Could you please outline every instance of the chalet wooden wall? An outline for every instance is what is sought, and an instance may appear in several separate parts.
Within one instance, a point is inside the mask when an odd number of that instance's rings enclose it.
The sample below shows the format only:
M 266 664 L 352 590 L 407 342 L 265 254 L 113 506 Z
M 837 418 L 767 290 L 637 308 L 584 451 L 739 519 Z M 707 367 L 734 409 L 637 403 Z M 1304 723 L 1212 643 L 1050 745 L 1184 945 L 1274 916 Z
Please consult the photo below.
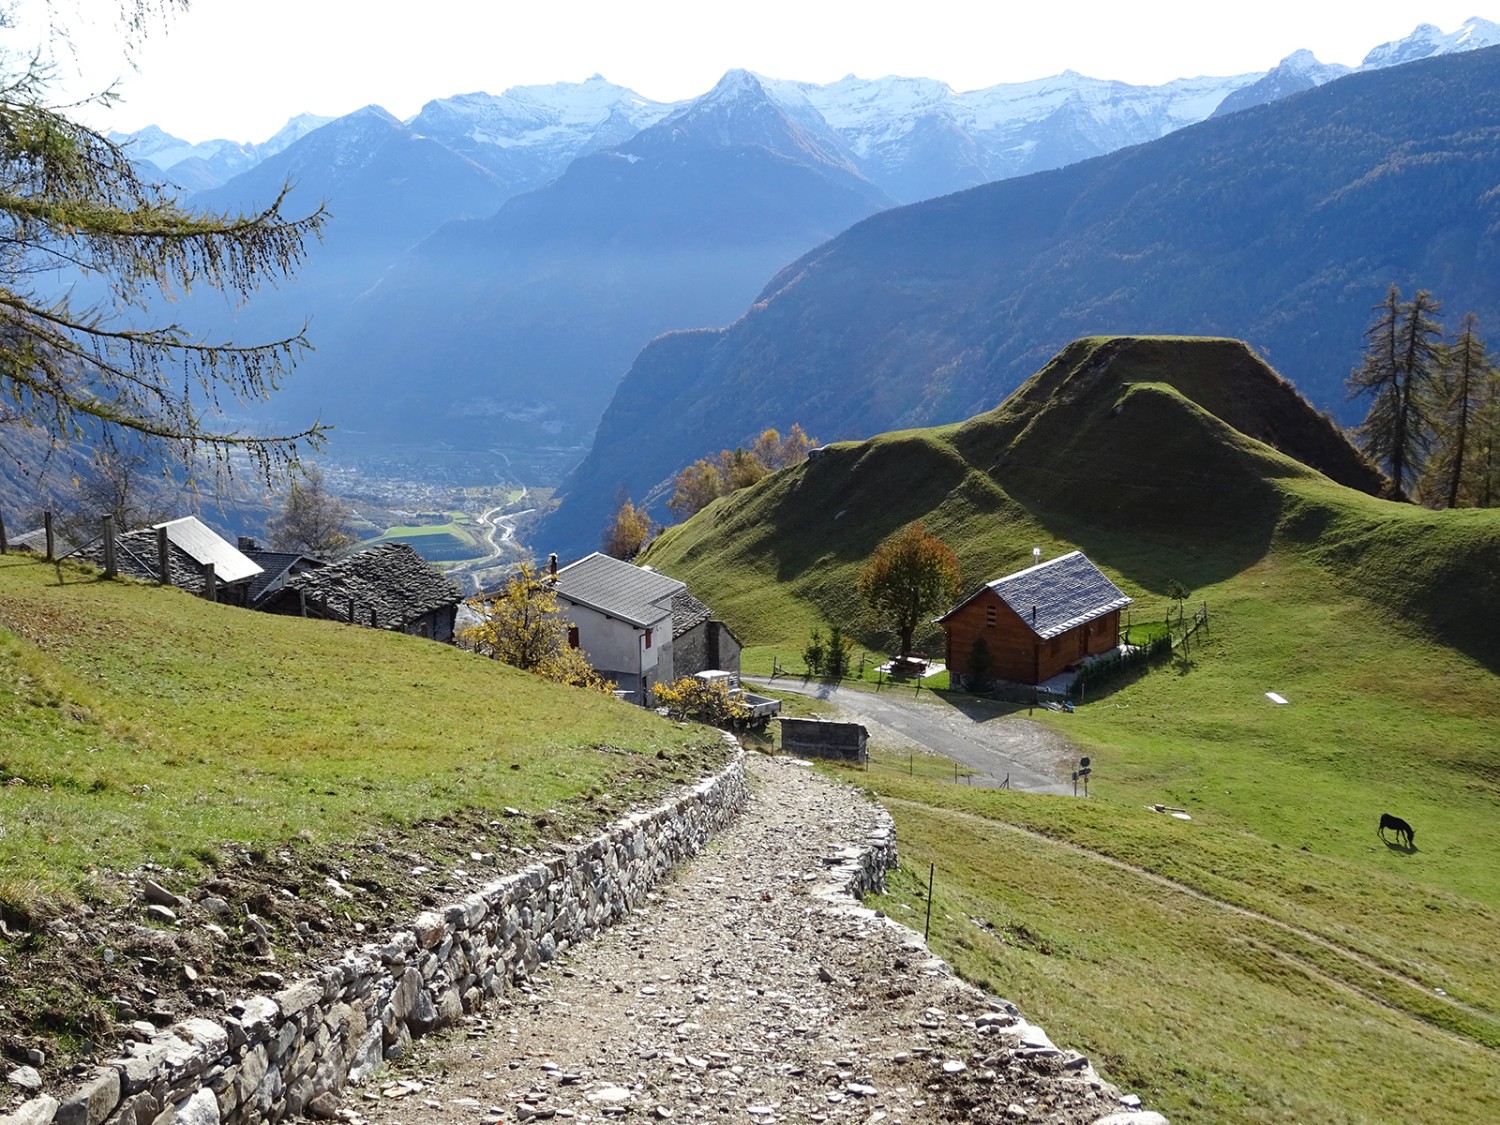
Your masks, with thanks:
M 983 636 L 988 647 L 991 677 L 1032 685 L 1048 679 L 1087 656 L 1107 651 L 1117 645 L 1120 610 L 1114 610 L 1047 641 L 1037 637 L 1028 623 L 991 590 L 986 589 L 943 622 L 947 635 L 946 661 L 951 673 L 968 674 L 975 640 Z

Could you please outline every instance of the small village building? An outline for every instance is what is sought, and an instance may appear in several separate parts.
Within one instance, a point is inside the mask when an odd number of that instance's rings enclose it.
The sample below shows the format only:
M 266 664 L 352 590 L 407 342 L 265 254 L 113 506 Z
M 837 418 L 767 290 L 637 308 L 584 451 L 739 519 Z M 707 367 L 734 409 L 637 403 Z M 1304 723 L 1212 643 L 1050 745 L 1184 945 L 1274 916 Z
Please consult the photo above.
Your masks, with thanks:
M 115 535 L 115 563 L 118 573 L 147 582 L 165 582 L 197 596 L 211 596 L 215 601 L 243 607 L 249 604 L 249 589 L 263 569 L 197 517 L 190 516 Z M 106 561 L 102 542 L 79 549 L 78 557 L 101 567 Z M 163 576 L 161 548 L 163 535 L 166 543 L 166 572 Z
M 570 643 L 582 650 L 591 667 L 636 702 L 653 706 L 655 685 L 706 671 L 739 672 L 742 644 L 730 628 L 714 616 L 712 609 L 689 592 L 685 584 L 647 567 L 641 567 L 597 552 L 554 572 L 551 579 L 561 610 L 568 620 Z
M 252 536 L 239 536 L 237 547 L 242 553 L 262 568 L 262 573 L 251 582 L 248 593 L 249 608 L 261 609 L 296 576 L 328 565 L 328 561 L 319 557 L 299 552 L 277 551 L 261 547 Z
M 691 676 L 703 671 L 718 670 L 739 673 L 742 642 L 724 622 L 715 618 L 711 609 L 684 588 L 672 600 L 673 661 L 676 677 Z
M 937 620 L 946 633 L 946 662 L 951 675 L 967 680 L 975 673 L 975 653 L 982 650 L 986 667 L 981 677 L 1034 685 L 1044 682 L 1093 655 L 1110 651 L 1119 644 L 1120 611 L 1132 601 L 1081 552 L 1075 551 L 986 583 Z
M 679 675 L 674 658 L 673 600 L 686 591 L 685 583 L 651 570 L 596 552 L 556 571 L 552 582 L 561 609 L 570 622 L 569 642 L 582 650 L 591 667 L 639 704 L 653 705 L 655 684 L 672 682 Z
M 336 562 L 288 574 L 284 586 L 267 597 L 259 607 L 271 612 L 340 621 L 424 637 L 452 644 L 458 607 L 464 596 L 457 585 L 420 556 L 408 543 L 389 542 L 362 550 Z

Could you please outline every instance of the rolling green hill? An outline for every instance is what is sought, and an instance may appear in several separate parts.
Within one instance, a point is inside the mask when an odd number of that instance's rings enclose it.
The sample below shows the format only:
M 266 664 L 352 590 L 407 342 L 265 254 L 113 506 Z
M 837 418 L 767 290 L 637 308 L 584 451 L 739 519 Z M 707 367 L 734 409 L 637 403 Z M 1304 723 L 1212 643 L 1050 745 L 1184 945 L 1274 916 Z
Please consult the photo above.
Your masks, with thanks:
M 882 796 L 896 817 L 904 867 L 883 906 L 894 915 L 924 917 L 928 864 L 935 864 L 934 945 L 966 974 L 1015 1002 L 1177 1122 L 1464 1122 L 1500 1116 L 1500 627 L 1500 512 L 1433 512 L 1376 498 L 1382 483 L 1339 434 L 1242 345 L 1223 340 L 1100 338 L 1073 343 L 997 409 L 959 424 L 849 443 L 714 504 L 655 543 L 644 560 L 687 582 L 747 640 L 746 667 L 769 671 L 774 655 L 794 668 L 812 625 L 839 622 L 874 650 L 891 641 L 858 607 L 853 583 L 874 545 L 914 518 L 954 548 L 969 586 L 1029 564 L 1033 545 L 1049 555 L 1081 547 L 1135 599 L 1134 620 L 1161 619 L 1174 579 L 1210 608 L 1210 629 L 1168 665 L 1107 690 L 1071 715 L 1037 712 L 1095 763 L 1091 801 L 941 785 L 876 765 L 859 779 Z M 1374 832 L 1381 812 L 1395 812 L 1418 826 L 1414 851 L 1387 845 Z M 1188 810 L 1188 823 L 1147 810 L 1158 803 Z

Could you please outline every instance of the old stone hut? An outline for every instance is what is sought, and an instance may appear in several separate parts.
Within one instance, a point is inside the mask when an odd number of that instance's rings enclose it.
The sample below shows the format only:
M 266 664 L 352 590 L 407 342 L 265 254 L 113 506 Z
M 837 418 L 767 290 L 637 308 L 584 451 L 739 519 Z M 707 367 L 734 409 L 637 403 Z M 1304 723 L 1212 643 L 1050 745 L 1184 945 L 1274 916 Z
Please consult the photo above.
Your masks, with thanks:
M 368 548 L 326 566 L 288 575 L 286 585 L 261 605 L 266 611 L 341 621 L 431 638 L 447 643 L 453 642 L 457 608 L 463 596 L 458 586 L 427 562 L 407 543 L 391 542 Z

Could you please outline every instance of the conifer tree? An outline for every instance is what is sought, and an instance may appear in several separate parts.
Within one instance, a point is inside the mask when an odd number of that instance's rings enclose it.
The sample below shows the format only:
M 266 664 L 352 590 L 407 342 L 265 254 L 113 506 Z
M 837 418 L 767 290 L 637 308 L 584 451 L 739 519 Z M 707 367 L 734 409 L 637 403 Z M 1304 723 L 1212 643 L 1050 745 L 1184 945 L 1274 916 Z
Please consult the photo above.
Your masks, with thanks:
M 1372 399 L 1369 411 L 1355 433 L 1361 447 L 1388 471 L 1395 498 L 1406 499 L 1408 482 L 1420 469 L 1430 441 L 1429 399 L 1441 351 L 1440 303 L 1427 290 L 1420 290 L 1410 302 L 1402 302 L 1398 287 L 1392 283 L 1384 300 L 1374 307 L 1377 317 L 1365 334 L 1367 342 L 1364 362 L 1346 380 L 1351 399 L 1370 394 Z
M 328 217 L 323 209 L 296 219 L 281 214 L 286 189 L 267 209 L 249 215 L 189 210 L 167 188 L 144 180 L 126 150 L 52 104 L 50 72 L 42 48 L 26 56 L 0 51 L 0 305 L 0 421 L 37 430 L 57 445 L 82 438 L 107 448 L 123 435 L 189 462 L 206 453 L 223 469 L 234 455 L 243 455 L 267 481 L 293 466 L 304 449 L 317 447 L 325 428 L 315 423 L 293 434 L 263 435 L 222 426 L 214 416 L 226 399 L 248 404 L 268 397 L 308 343 L 301 329 L 274 341 L 254 343 L 207 339 L 176 323 L 160 323 L 160 304 L 197 288 L 217 289 L 236 301 L 246 299 L 262 282 L 290 276 L 301 263 L 307 240 L 318 236 Z M 134 32 L 179 0 L 123 0 L 124 23 Z M 80 276 L 103 282 L 109 293 L 95 304 L 78 303 L 65 279 Z M 0 5 L 0 26 L 14 26 L 11 8 Z
M 1433 421 L 1435 446 L 1424 483 L 1424 495 L 1433 506 L 1450 508 L 1473 505 L 1474 450 L 1481 410 L 1494 393 L 1497 374 L 1494 361 L 1477 329 L 1477 317 L 1471 312 L 1464 316 L 1457 341 L 1443 351 L 1434 387 Z

